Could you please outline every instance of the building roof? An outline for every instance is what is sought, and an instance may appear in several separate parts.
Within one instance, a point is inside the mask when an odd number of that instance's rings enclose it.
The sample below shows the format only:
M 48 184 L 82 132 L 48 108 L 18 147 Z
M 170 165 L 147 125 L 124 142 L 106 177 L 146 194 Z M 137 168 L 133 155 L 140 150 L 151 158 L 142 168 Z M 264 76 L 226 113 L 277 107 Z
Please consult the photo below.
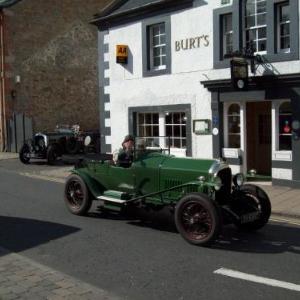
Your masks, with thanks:
M 0 0 L 0 8 L 5 8 L 11 6 L 20 1 L 22 0 Z
M 175 8 L 178 6 L 183 6 L 187 4 L 190 4 L 194 1 L 190 0 L 114 0 L 108 5 L 98 14 L 94 15 L 94 19 L 90 22 L 96 25 L 111 24 L 117 21 L 123 20 L 132 17 L 142 16 L 142 14 L 161 10 L 172 7 Z

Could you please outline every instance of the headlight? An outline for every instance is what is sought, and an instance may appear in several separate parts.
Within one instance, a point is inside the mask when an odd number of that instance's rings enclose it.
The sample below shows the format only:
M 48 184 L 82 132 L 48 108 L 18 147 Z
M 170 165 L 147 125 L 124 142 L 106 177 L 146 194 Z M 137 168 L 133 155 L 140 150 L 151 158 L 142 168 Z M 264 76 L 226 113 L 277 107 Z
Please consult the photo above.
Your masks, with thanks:
M 241 173 L 237 173 L 239 174 L 234 175 L 233 180 L 233 182 L 235 186 L 239 186 L 239 187 L 243 185 L 244 181 L 244 175 Z
M 214 188 L 217 192 L 218 191 L 221 189 L 222 185 L 222 181 L 220 177 L 216 176 L 214 176 L 213 181 Z
M 201 176 L 197 178 L 199 181 L 204 182 L 206 178 L 204 177 L 206 176 Z

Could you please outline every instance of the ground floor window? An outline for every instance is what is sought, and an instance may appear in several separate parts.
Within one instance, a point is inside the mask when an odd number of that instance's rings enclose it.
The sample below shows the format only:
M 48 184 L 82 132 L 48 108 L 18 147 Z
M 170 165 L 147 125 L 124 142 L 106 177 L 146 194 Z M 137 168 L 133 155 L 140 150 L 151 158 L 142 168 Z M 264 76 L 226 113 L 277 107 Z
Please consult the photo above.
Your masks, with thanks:
M 157 113 L 139 113 L 138 116 L 138 126 L 137 130 L 138 136 L 147 137 L 152 137 L 159 136 L 159 114 Z
M 184 112 L 170 112 L 172 113 L 167 112 L 166 114 L 165 112 L 165 135 L 169 137 L 170 137 L 170 147 L 175 148 L 186 148 L 186 117 Z
M 240 148 L 241 146 L 241 134 L 240 113 L 240 105 L 238 104 L 232 104 L 228 107 L 227 114 L 227 147 L 230 148 Z
M 292 150 L 292 126 L 291 128 L 292 120 L 292 111 L 290 102 L 287 101 L 280 104 L 278 114 L 278 126 L 279 128 L 278 133 L 279 139 L 278 143 L 279 149 L 277 150 Z
M 139 112 L 137 115 L 137 125 L 136 131 L 138 136 L 145 137 L 156 137 L 163 136 L 170 137 L 165 139 L 165 147 L 176 148 L 186 149 L 186 122 L 187 118 L 185 112 L 171 112 L 165 111 L 160 113 L 154 112 L 149 113 Z

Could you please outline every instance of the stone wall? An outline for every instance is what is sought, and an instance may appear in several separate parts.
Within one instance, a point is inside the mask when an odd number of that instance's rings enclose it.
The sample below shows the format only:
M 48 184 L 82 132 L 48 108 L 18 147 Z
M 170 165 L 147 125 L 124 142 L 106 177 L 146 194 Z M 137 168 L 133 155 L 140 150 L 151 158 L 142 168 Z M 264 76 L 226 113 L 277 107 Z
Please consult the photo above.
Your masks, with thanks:
M 31 0 L 23 0 L 5 11 L 6 19 L 6 60 L 8 64 L 6 77 L 8 86 L 7 97 L 11 111 L 24 112 L 27 116 L 32 117 L 35 131 L 48 130 L 53 130 L 57 124 L 79 124 L 82 129 L 99 129 L 99 124 L 97 46 L 97 28 L 89 24 L 89 20 L 107 4 L 110 0 L 53 0 L 49 1 Z M 18 75 L 21 82 L 15 82 Z M 14 93 L 12 98 L 11 94 L 12 89 Z

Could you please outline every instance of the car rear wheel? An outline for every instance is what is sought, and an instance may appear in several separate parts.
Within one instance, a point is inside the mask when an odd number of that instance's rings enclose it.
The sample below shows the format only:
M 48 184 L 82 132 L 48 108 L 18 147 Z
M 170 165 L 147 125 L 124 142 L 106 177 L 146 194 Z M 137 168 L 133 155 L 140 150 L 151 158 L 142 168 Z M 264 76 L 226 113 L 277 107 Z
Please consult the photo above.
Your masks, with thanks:
M 27 164 L 29 163 L 30 159 L 30 150 L 28 145 L 23 145 L 19 153 L 19 158 L 22 163 Z
M 217 207 L 214 202 L 206 196 L 202 194 L 196 193 L 192 193 L 183 197 L 178 203 L 175 210 L 175 223 L 177 228 L 179 232 L 185 240 L 192 244 L 199 245 L 207 245 L 213 241 L 218 237 L 221 227 L 221 216 Z
M 85 215 L 89 210 L 91 206 L 92 202 L 90 198 L 89 193 L 87 187 L 85 183 L 80 176 L 76 175 L 72 175 L 68 177 L 68 178 L 65 185 L 64 198 L 67 207 L 72 214 L 79 215 Z
M 57 145 L 53 144 L 48 147 L 47 154 L 47 160 L 49 165 L 54 165 L 57 159 L 60 155 L 60 152 Z

